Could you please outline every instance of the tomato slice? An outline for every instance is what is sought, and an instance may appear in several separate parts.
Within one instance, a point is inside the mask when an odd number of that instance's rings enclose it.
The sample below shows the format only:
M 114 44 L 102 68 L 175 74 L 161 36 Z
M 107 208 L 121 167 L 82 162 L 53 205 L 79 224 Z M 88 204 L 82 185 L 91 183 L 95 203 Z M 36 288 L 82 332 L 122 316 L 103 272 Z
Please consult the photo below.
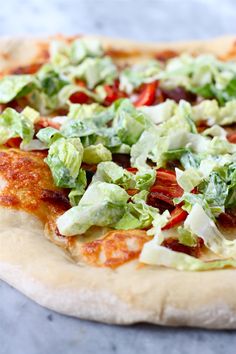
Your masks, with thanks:
M 145 105 L 147 105 L 149 106 L 153 104 L 155 100 L 156 94 L 157 85 L 157 81 L 155 81 L 151 83 L 147 83 L 143 85 L 143 88 L 138 98 L 134 103 L 135 106 L 138 107 Z
M 227 138 L 230 143 L 232 143 L 236 144 L 236 132 L 234 133 L 233 133 L 229 135 L 228 136 Z
M 127 95 L 123 92 L 119 90 L 119 82 L 120 81 L 116 80 L 113 85 L 104 85 L 104 89 L 105 89 L 107 95 L 104 102 L 104 105 L 108 106 L 110 105 L 117 100 L 121 98 L 127 97 Z
M 187 217 L 188 213 L 179 206 L 176 206 L 174 210 L 171 213 L 171 217 L 167 224 L 163 227 L 163 230 L 167 230 L 170 229 L 184 221 Z
M 79 91 L 74 93 L 70 96 L 70 100 L 72 103 L 81 104 L 85 104 L 89 103 L 91 99 L 90 98 L 88 95 L 83 92 L 79 92 Z

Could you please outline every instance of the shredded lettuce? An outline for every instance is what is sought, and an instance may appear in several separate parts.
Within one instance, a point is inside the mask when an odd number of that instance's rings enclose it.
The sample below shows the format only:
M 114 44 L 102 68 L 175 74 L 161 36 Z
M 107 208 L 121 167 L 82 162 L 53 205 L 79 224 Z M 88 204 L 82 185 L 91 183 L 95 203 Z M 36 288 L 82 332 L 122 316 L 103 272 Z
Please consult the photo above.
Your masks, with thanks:
M 112 84 L 114 79 L 117 77 L 117 70 L 110 57 L 103 57 L 101 58 L 88 58 L 84 60 L 81 64 L 75 67 L 71 67 L 69 76 L 72 78 L 76 78 L 84 80 L 86 82 L 89 89 L 93 89 L 95 87 L 99 84 L 104 83 Z
M 210 55 L 202 55 L 194 57 L 185 54 L 176 58 L 169 60 L 164 70 L 158 75 L 161 80 L 161 85 L 167 88 L 171 88 L 180 86 L 184 87 L 189 91 L 191 91 L 205 98 L 216 98 L 220 104 L 224 104 L 226 102 L 235 98 L 236 78 L 236 64 L 232 62 L 223 62 Z
M 98 181 L 89 186 L 81 199 L 78 205 L 70 209 L 57 219 L 57 226 L 60 233 L 66 236 L 70 236 L 80 234 L 82 234 L 92 226 L 94 225 L 101 226 L 108 226 L 115 225 L 124 214 L 125 210 L 125 206 L 129 196 L 124 189 L 114 184 Z
M 142 191 L 132 197 L 132 202 L 127 203 L 123 217 L 120 219 L 114 227 L 117 229 L 122 229 L 126 230 L 131 229 L 140 229 L 147 228 L 152 225 L 153 220 L 158 213 L 158 209 L 157 209 L 146 204 L 147 194 L 149 194 L 145 191 Z
M 127 190 L 128 189 L 148 190 L 153 184 L 155 182 L 156 176 L 155 170 L 147 170 L 139 171 L 135 174 L 132 173 L 122 168 L 122 167 L 111 161 L 112 162 L 103 162 L 98 165 L 96 173 L 93 178 L 93 182 L 100 181 L 117 184 L 117 185 L 121 186 Z
M 177 106 L 176 102 L 172 100 L 168 99 L 164 102 L 156 105 L 150 106 L 143 106 L 138 108 L 138 110 L 139 110 L 148 116 L 154 122 L 152 123 L 158 124 L 162 123 L 173 117 Z
M 102 144 L 101 143 L 96 145 L 91 145 L 85 148 L 84 147 L 83 162 L 84 162 L 88 164 L 97 164 L 104 161 L 111 161 L 112 159 L 112 155 L 110 151 Z
M 176 178 L 177 182 L 182 189 L 186 192 L 190 192 L 197 186 L 201 183 L 203 177 L 199 171 L 193 168 L 189 168 L 188 170 L 183 171 L 177 168 L 175 169 L 176 173 Z
M 83 147 L 81 143 L 79 138 L 70 138 L 66 139 L 64 138 L 60 138 L 53 142 L 49 149 L 47 159 L 46 157 L 45 161 L 50 168 L 56 185 L 60 187 L 69 188 L 75 188 L 78 182 L 77 181 L 83 156 Z
M 72 189 L 71 190 L 68 196 L 71 206 L 76 206 L 78 205 L 80 200 L 85 192 L 87 186 L 87 182 L 86 173 L 83 169 L 80 169 L 79 174 L 76 180 L 76 187 Z
M 11 108 L 6 108 L 2 114 L 0 116 L 0 144 L 2 144 L 6 143 L 9 139 L 15 137 L 21 137 L 24 144 L 28 144 L 32 139 L 34 134 L 34 125 L 31 119 L 30 119 L 22 113 L 18 113 L 18 112 Z
M 162 266 L 176 269 L 182 271 L 204 271 L 216 269 L 221 269 L 227 267 L 236 267 L 236 259 L 221 259 L 208 261 L 204 261 L 200 259 L 193 257 L 183 253 L 174 251 L 162 246 L 155 242 L 155 240 L 151 240 L 145 244 L 141 253 L 139 260 L 143 263 L 151 265 Z
M 11 101 L 18 96 L 23 96 L 29 92 L 32 88 L 34 83 L 34 79 L 32 75 L 11 75 L 3 77 L 0 81 L 0 103 L 7 103 Z
M 116 102 L 115 106 L 115 116 L 112 123 L 112 126 L 115 131 L 117 135 L 123 143 L 131 146 L 132 145 L 137 142 L 137 141 L 144 130 L 151 126 L 151 122 L 149 118 L 141 112 L 136 109 L 128 99 L 123 99 Z
M 55 141 L 58 139 L 63 137 L 63 136 L 57 129 L 50 127 L 46 127 L 48 128 L 40 129 L 39 131 L 36 135 L 37 138 L 48 147 Z
M 159 73 L 161 69 L 161 64 L 157 61 L 153 60 L 143 64 L 138 64 L 136 65 L 131 68 L 126 68 L 121 72 L 120 79 L 120 88 L 121 90 L 130 94 L 143 83 L 146 83 L 154 81 Z
M 214 222 L 206 213 L 200 204 L 196 203 L 192 208 L 192 209 L 184 223 L 184 227 L 189 230 L 194 234 L 202 238 L 206 247 L 208 248 L 217 255 L 222 257 L 229 258 L 236 258 L 236 240 L 229 240 L 225 238 L 223 234 L 219 231 Z
M 103 50 L 99 41 L 92 39 L 83 38 L 73 41 L 70 45 L 62 41 L 51 41 L 49 52 L 50 52 L 50 60 L 54 65 L 63 67 L 69 65 L 69 64 L 76 65 L 82 62 L 85 58 L 90 57 L 101 57 L 103 54 Z

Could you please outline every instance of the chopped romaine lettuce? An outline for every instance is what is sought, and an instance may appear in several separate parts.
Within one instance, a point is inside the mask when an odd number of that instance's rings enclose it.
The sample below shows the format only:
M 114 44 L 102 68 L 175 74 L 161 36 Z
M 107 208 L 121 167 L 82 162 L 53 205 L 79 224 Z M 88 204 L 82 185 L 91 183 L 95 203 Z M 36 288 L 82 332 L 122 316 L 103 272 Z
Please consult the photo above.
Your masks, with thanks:
M 84 162 L 88 164 L 97 164 L 104 161 L 110 161 L 112 160 L 112 156 L 111 152 L 102 144 L 100 143 L 96 145 L 91 145 L 87 147 L 84 148 L 83 161 Z
M 157 61 L 153 60 L 144 64 L 140 64 L 136 65 L 131 68 L 127 68 L 122 71 L 120 77 L 120 89 L 130 94 L 143 83 L 146 83 L 154 81 L 159 73 L 161 69 L 161 64 Z
M 188 168 L 190 169 L 183 171 L 177 168 L 175 169 L 176 173 L 176 178 L 177 182 L 182 189 L 186 192 L 190 192 L 197 186 L 201 183 L 203 177 L 201 173 L 196 169 L 192 168 Z
M 103 50 L 99 41 L 92 39 L 88 39 L 81 38 L 77 39 L 70 44 L 68 44 L 62 41 L 52 41 L 50 47 L 50 61 L 56 66 L 61 66 L 61 67 L 69 65 L 69 64 L 76 65 L 82 62 L 85 58 L 90 57 L 99 57 L 103 55 Z
M 155 242 L 155 240 L 151 240 L 145 244 L 141 253 L 139 260 L 143 263 L 151 265 L 162 266 L 176 269 L 182 271 L 200 271 L 225 268 L 226 267 L 236 267 L 236 259 L 219 259 L 208 261 L 204 261 L 200 259 L 193 257 L 183 253 L 174 251 L 162 246 Z
M 24 144 L 28 144 L 32 139 L 34 134 L 34 127 L 33 122 L 22 113 L 18 113 L 18 112 L 11 108 L 6 108 L 2 114 L 0 116 L 0 144 L 4 144 L 5 143 L 11 138 L 16 137 L 20 137 L 22 140 Z
M 96 173 L 93 178 L 93 182 L 100 181 L 117 184 L 117 185 L 121 186 L 127 190 L 128 189 L 148 190 L 152 186 L 155 181 L 156 175 L 155 170 L 147 170 L 139 171 L 135 174 L 132 173 L 124 169 L 113 162 L 103 162 L 98 165 Z
M 66 139 L 64 138 L 60 138 L 53 142 L 49 149 L 47 159 L 46 157 L 45 162 L 49 165 L 56 185 L 60 187 L 69 188 L 76 188 L 77 184 L 77 179 L 79 175 L 80 169 L 81 164 L 83 156 L 83 147 L 81 143 L 79 138 L 70 138 Z
M 225 238 L 223 234 L 219 231 L 214 222 L 206 213 L 200 204 L 196 203 L 192 208 L 192 209 L 184 223 L 184 227 L 189 230 L 194 234 L 203 239 L 205 246 L 217 255 L 222 257 L 229 258 L 236 258 L 236 240 L 229 240 Z
M 20 96 L 24 95 L 32 90 L 34 82 L 34 79 L 32 75 L 11 75 L 3 77 L 0 81 L 0 103 L 7 103 L 11 101 L 18 96 Z
M 85 191 L 87 184 L 86 172 L 84 170 L 80 169 L 79 174 L 76 180 L 76 187 L 72 189 L 71 190 L 68 196 L 71 206 L 76 206 L 78 205 L 80 200 L 85 192 Z
M 81 199 L 78 205 L 70 209 L 57 219 L 57 226 L 60 233 L 66 236 L 70 236 L 78 234 L 82 234 L 92 226 L 94 225 L 101 226 L 108 226 L 115 225 L 121 218 L 124 214 L 125 210 L 125 206 L 129 196 L 124 189 L 114 184 L 98 181 L 90 185 Z
M 158 209 L 157 209 L 146 204 L 147 192 L 143 191 L 134 196 L 132 199 L 133 202 L 127 203 L 123 217 L 120 219 L 114 227 L 117 229 L 122 229 L 126 230 L 131 229 L 139 229 L 148 228 L 152 223 L 155 217 L 158 213 Z

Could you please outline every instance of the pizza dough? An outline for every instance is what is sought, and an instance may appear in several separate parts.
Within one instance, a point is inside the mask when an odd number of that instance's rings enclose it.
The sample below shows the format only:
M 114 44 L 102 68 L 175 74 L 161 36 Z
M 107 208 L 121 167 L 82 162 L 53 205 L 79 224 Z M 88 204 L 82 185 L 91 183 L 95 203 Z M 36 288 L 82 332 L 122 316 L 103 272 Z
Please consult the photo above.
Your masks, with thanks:
M 41 305 L 64 314 L 108 323 L 127 324 L 143 321 L 164 325 L 198 326 L 208 328 L 236 328 L 236 269 L 229 269 L 201 272 L 183 272 L 157 267 L 140 267 L 135 260 L 114 270 L 76 264 L 64 250 L 51 243 L 45 238 L 42 223 L 34 217 L 24 212 L 0 207 L 0 278 L 16 288 Z M 222 38 L 214 41 L 171 44 L 137 44 L 125 41 L 104 39 L 105 45 L 116 49 L 116 53 L 125 49 L 126 53 L 120 52 L 119 60 L 132 61 L 140 59 L 140 52 L 143 59 L 164 49 L 171 49 L 179 51 L 188 51 L 196 53 L 209 52 L 222 56 L 232 49 L 234 38 Z M 38 40 L 32 39 L 1 39 L 0 44 L 0 66 L 3 71 L 11 67 L 30 64 L 43 58 L 48 40 Z M 0 182 L 1 187 L 5 182 Z

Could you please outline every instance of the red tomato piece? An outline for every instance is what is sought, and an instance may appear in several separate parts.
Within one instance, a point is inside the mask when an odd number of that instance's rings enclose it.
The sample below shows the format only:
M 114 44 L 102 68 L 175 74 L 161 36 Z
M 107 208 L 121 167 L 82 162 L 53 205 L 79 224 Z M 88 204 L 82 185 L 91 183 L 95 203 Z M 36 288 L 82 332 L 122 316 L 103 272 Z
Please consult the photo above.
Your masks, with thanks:
M 70 97 L 70 101 L 73 103 L 81 104 L 85 104 L 90 102 L 90 97 L 83 92 L 78 92 L 80 91 L 73 93 Z
M 230 143 L 232 143 L 236 144 L 236 132 L 234 133 L 233 133 L 229 135 L 228 136 L 227 138 Z
M 170 229 L 179 224 L 185 220 L 188 214 L 188 213 L 179 206 L 176 206 L 174 210 L 171 213 L 171 217 L 167 224 L 163 227 L 163 230 L 167 230 Z
M 144 84 L 140 94 L 138 98 L 134 103 L 135 106 L 138 107 L 145 105 L 147 105 L 149 106 L 153 104 L 155 100 L 156 94 L 157 85 L 157 81 L 153 81 L 155 82 Z
M 116 79 L 113 85 L 104 85 L 104 89 L 105 89 L 107 95 L 104 102 L 104 105 L 108 106 L 110 105 L 117 100 L 121 98 L 124 98 L 128 96 L 123 92 L 119 90 L 119 81 L 117 80 Z

